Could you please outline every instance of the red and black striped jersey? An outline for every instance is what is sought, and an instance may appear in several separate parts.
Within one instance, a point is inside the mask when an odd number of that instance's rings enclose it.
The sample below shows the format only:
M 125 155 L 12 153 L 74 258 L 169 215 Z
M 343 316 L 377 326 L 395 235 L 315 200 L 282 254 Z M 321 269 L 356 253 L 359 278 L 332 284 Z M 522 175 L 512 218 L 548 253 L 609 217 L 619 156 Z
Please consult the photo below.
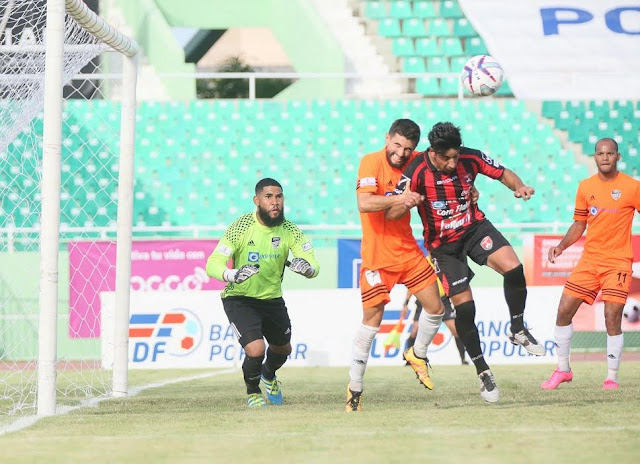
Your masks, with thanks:
M 418 155 L 405 169 L 395 193 L 403 192 L 408 179 L 412 190 L 425 196 L 425 201 L 417 207 L 424 229 L 423 234 L 426 248 L 430 251 L 445 243 L 456 241 L 471 225 L 486 218 L 484 214 L 470 199 L 469 191 L 479 173 L 497 180 L 503 175 L 505 168 L 481 151 L 461 146 L 455 173 L 449 174 L 438 170 L 430 160 L 426 151 Z

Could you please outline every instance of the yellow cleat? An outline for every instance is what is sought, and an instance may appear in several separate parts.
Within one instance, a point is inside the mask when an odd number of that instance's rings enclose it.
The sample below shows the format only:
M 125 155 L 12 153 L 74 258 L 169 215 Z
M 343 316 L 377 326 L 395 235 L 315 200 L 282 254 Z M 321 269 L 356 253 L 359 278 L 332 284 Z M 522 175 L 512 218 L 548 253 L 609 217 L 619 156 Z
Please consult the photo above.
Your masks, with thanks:
M 360 412 L 362 409 L 361 400 L 362 396 L 362 392 L 353 392 L 347 385 L 347 399 L 345 408 L 346 412 Z
M 430 377 L 428 371 L 428 361 L 429 360 L 417 357 L 414 352 L 413 347 L 411 347 L 403 353 L 403 357 L 405 361 L 409 364 L 414 371 L 417 377 L 421 384 L 425 386 L 427 389 L 432 390 L 434 386 L 433 382 Z

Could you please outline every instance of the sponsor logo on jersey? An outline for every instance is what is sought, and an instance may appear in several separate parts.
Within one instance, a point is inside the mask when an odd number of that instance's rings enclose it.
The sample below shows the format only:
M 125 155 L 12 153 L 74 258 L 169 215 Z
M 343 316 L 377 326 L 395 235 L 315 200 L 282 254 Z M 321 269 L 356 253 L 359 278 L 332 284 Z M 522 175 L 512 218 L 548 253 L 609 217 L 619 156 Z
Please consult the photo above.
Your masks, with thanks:
M 618 201 L 621 196 L 622 192 L 619 190 L 612 190 L 611 193 L 611 197 L 612 197 L 614 201 Z
M 597 215 L 598 211 L 597 207 L 595 206 L 591 206 L 589 212 L 590 210 L 590 214 L 594 216 Z
M 491 165 L 497 168 L 501 167 L 500 166 L 499 162 L 498 162 L 487 155 L 486 153 L 482 152 L 481 151 L 481 155 L 483 159 L 486 163 Z
M 259 260 L 259 253 L 257 252 L 249 252 L 248 257 L 248 261 L 251 262 L 258 262 Z
M 493 242 L 491 238 L 492 237 L 486 236 L 481 240 L 480 244 L 483 249 L 487 251 L 491 250 L 493 246 Z
M 447 206 L 447 201 L 444 201 L 441 200 L 437 201 L 431 201 L 431 204 L 434 209 L 445 209 Z
M 306 252 L 307 251 L 311 250 L 313 248 L 311 242 L 307 242 L 302 245 L 302 250 Z
M 272 245 L 274 249 L 277 249 L 279 247 L 281 240 L 281 238 L 279 237 L 272 237 L 271 242 Z
M 455 175 L 441 180 L 436 181 L 436 184 L 439 185 L 444 185 L 452 182 L 458 179 L 458 177 L 459 176 Z

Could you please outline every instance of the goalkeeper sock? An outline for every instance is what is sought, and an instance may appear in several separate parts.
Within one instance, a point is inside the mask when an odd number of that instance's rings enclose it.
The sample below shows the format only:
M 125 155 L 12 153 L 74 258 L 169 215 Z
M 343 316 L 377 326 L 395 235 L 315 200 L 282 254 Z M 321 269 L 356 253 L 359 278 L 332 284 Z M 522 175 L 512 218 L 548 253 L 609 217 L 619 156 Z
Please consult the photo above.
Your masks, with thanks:
M 428 314 L 424 309 L 420 315 L 418 323 L 418 331 L 413 348 L 415 355 L 423 359 L 427 357 L 427 348 L 437 333 L 442 321 L 443 314 L 437 315 Z
M 264 357 L 265 356 L 255 357 L 246 356 L 243 362 L 242 369 L 247 390 L 247 394 L 262 393 L 259 386 L 261 375 L 261 368 Z
M 363 379 L 369 357 L 371 346 L 374 338 L 379 328 L 368 326 L 362 324 L 357 331 L 354 338 L 352 346 L 351 364 L 349 373 L 350 379 L 349 388 L 355 392 L 361 392 L 363 388 Z
M 270 347 L 267 350 L 265 363 L 262 366 L 262 376 L 269 380 L 273 380 L 275 376 L 276 371 L 287 361 L 288 355 L 276 353 Z

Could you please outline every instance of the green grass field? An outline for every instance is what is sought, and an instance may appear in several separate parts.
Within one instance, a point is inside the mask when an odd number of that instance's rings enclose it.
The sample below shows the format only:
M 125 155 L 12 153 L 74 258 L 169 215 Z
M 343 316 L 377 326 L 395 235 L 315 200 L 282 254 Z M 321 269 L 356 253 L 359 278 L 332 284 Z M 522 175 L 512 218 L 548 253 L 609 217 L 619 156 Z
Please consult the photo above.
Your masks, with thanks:
M 437 386 L 430 392 L 419 385 L 412 371 L 404 366 L 370 368 L 367 372 L 362 414 L 346 414 L 343 406 L 348 373 L 346 368 L 285 368 L 280 372 L 286 404 L 252 411 L 246 407 L 242 376 L 240 371 L 148 389 L 131 398 L 106 400 L 94 407 L 82 408 L 65 415 L 42 419 L 29 428 L 0 436 L 1 463 L 41 462 L 54 463 L 86 462 L 97 463 L 324 463 L 466 462 L 481 463 L 637 463 L 640 456 L 640 361 L 623 362 L 618 392 L 601 390 L 607 364 L 603 361 L 574 363 L 575 380 L 556 391 L 540 391 L 540 382 L 553 371 L 551 365 L 497 366 L 493 368 L 502 397 L 500 403 L 489 405 L 481 400 L 474 369 L 470 366 L 436 366 L 432 374 Z M 197 375 L 205 371 L 132 371 L 130 379 L 132 385 L 142 385 L 173 377 Z

